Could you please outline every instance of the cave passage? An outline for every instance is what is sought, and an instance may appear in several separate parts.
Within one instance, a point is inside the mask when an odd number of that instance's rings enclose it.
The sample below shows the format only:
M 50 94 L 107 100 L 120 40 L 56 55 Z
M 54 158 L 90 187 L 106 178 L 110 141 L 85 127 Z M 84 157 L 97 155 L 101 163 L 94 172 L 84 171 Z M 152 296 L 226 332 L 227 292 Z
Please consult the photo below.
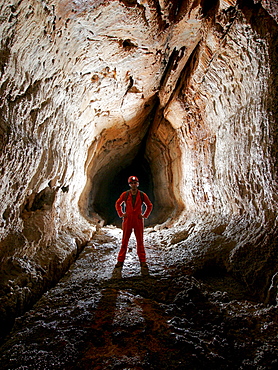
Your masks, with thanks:
M 87 183 L 80 200 L 80 209 L 86 218 L 103 225 L 114 225 L 120 228 L 122 220 L 118 217 L 115 207 L 115 202 L 123 192 L 129 190 L 128 176 L 137 176 L 139 180 L 139 189 L 147 194 L 153 204 L 153 211 L 145 222 L 145 226 L 151 226 L 164 223 L 181 209 L 180 204 L 174 191 L 175 179 L 173 174 L 179 172 L 180 157 L 174 129 L 166 120 L 160 121 L 160 117 L 157 113 L 157 103 L 153 102 L 149 111 L 144 120 L 138 125 L 126 127 L 116 127 L 103 131 L 97 141 L 93 142 L 89 151 L 87 167 Z M 162 138 L 157 134 L 157 124 L 160 128 L 160 134 Z
M 129 176 L 137 176 L 139 179 L 139 189 L 148 195 L 152 203 L 155 203 L 152 175 L 148 161 L 144 156 L 143 145 L 142 147 L 134 158 L 131 163 L 125 166 L 119 166 L 113 170 L 104 172 L 100 177 L 96 185 L 98 190 L 97 190 L 94 198 L 91 202 L 94 211 L 104 220 L 105 224 L 111 224 L 119 227 L 121 224 L 121 219 L 119 218 L 115 209 L 115 203 L 121 193 L 129 189 L 129 186 L 127 181 Z M 149 226 L 154 218 L 152 214 L 144 223 Z M 155 208 L 153 212 L 155 216 Z

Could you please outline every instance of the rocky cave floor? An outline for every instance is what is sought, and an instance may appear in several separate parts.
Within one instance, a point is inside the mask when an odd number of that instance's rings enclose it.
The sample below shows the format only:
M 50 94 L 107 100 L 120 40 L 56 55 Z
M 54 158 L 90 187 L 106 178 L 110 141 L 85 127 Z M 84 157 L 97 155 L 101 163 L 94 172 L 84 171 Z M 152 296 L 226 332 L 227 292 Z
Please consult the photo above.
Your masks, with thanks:
M 67 273 L 57 285 L 47 292 L 43 296 L 31 310 L 16 320 L 16 324 L 0 350 L 1 369 L 84 369 L 206 369 L 276 369 L 278 364 L 278 350 L 277 341 L 278 327 L 277 306 L 268 306 L 256 301 L 228 274 L 217 271 L 195 277 L 190 273 L 183 260 L 187 255 L 163 246 L 161 233 L 151 228 L 145 230 L 146 249 L 148 260 L 148 270 L 141 270 L 135 249 L 135 240 L 133 234 L 130 243 L 133 248 L 128 254 L 122 270 L 114 268 L 121 238 L 121 230 L 115 227 L 108 226 L 101 229 L 83 251 Z

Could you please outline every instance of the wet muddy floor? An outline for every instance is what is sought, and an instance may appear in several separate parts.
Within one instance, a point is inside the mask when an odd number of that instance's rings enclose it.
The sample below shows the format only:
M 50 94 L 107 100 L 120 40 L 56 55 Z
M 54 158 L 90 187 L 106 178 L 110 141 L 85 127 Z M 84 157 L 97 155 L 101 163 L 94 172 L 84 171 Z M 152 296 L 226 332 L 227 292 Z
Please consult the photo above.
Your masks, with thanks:
M 175 257 L 159 245 L 161 240 L 157 232 L 151 229 L 146 231 L 145 235 L 148 269 L 141 270 L 136 252 L 134 236 L 130 243 L 132 250 L 128 252 L 123 269 L 114 269 L 121 238 L 121 230 L 114 227 L 104 227 L 85 248 L 78 259 L 60 282 L 45 294 L 30 311 L 16 321 L 15 327 L 0 350 L 1 365 L 2 369 L 43 369 L 47 370 L 54 369 L 161 369 L 278 369 L 278 328 L 277 307 L 271 306 L 267 307 L 248 298 L 248 293 L 228 275 L 216 275 L 194 277 L 184 268 L 183 259 L 186 255 L 181 253 Z

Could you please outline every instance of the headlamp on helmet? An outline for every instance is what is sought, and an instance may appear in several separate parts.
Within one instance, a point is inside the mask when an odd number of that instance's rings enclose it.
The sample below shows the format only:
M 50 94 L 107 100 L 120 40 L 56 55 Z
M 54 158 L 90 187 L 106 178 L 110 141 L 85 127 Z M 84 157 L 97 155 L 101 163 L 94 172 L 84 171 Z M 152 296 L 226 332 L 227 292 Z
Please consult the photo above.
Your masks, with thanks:
M 137 177 L 135 176 L 130 176 L 128 179 L 128 183 L 131 184 L 129 183 L 135 182 L 139 183 L 139 181 Z

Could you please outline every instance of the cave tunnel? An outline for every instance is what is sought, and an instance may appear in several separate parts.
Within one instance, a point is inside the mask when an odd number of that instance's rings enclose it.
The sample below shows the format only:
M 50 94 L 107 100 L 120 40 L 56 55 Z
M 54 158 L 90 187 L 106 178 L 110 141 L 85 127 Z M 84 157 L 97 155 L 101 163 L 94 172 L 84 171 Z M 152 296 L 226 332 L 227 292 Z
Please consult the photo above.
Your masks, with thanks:
M 115 203 L 121 193 L 129 189 L 127 181 L 128 177 L 132 175 L 139 177 L 139 189 L 148 195 L 153 204 L 155 200 L 151 170 L 148 162 L 140 149 L 138 153 L 133 159 L 131 163 L 125 166 L 120 166 L 111 171 L 105 172 L 100 178 L 97 185 L 97 190 L 94 197 L 91 202 L 94 211 L 104 220 L 105 224 L 111 224 L 119 227 L 121 224 L 121 220 L 118 216 L 115 207 Z M 153 217 L 151 217 L 145 221 L 146 226 L 152 224 Z M 155 215 L 155 208 L 153 212 Z
M 94 144 L 97 155 L 93 156 L 88 167 L 87 174 L 89 181 L 85 191 L 82 196 L 81 204 L 85 205 L 81 209 L 82 213 L 90 219 L 96 217 L 99 223 L 99 217 L 103 225 L 112 225 L 120 227 L 122 221 L 118 216 L 115 207 L 115 202 L 123 192 L 130 188 L 127 181 L 129 176 L 137 176 L 139 179 L 139 189 L 147 194 L 153 204 L 153 209 L 148 219 L 145 220 L 145 226 L 153 226 L 157 224 L 161 224 L 167 220 L 178 207 L 173 195 L 172 186 L 172 176 L 168 173 L 174 171 L 171 164 L 174 162 L 168 152 L 177 151 L 176 146 L 172 147 L 168 142 L 166 145 L 160 141 L 154 132 L 153 128 L 157 118 L 156 113 L 157 105 L 155 100 L 151 106 L 149 112 L 139 126 L 125 131 L 121 128 L 118 130 L 114 130 L 103 132 L 101 137 Z M 173 143 L 172 137 L 175 133 L 168 122 L 166 129 L 170 141 Z

